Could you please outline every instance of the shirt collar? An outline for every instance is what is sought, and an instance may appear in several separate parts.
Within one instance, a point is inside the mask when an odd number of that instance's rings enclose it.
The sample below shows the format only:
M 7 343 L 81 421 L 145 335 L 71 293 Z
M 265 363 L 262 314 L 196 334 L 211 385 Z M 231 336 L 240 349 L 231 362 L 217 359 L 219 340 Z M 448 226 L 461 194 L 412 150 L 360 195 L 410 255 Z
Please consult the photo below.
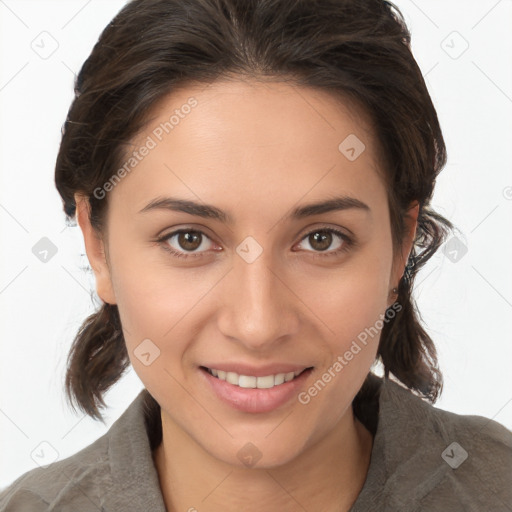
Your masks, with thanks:
M 108 447 L 112 485 L 105 500 L 106 510 L 122 510 L 127 512 L 145 510 L 160 512 L 166 511 L 159 484 L 158 474 L 153 459 L 148 428 L 147 404 L 154 399 L 150 396 L 148 391 L 144 388 L 112 426 L 109 432 L 109 443 Z M 152 409 L 154 414 L 157 409 Z
M 382 378 L 379 393 L 379 406 L 377 430 L 374 439 L 370 464 L 365 483 L 350 512 L 361 512 L 374 509 L 378 505 L 380 510 L 412 510 L 422 498 L 434 489 L 447 475 L 452 470 L 441 457 L 442 450 L 449 444 L 449 437 L 441 422 L 436 420 L 435 409 L 431 404 L 396 382 L 387 378 Z

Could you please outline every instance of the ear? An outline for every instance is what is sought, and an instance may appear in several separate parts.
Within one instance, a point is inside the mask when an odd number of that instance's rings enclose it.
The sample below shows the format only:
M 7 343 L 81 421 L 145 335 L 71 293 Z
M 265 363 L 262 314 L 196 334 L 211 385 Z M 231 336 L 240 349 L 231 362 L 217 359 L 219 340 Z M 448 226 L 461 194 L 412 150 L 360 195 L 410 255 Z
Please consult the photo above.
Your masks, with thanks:
M 110 304 L 116 304 L 115 296 L 113 289 L 110 272 L 107 262 L 105 251 L 104 243 L 92 226 L 90 220 L 90 204 L 88 198 L 80 194 L 75 194 L 76 210 L 76 216 L 77 222 L 83 234 L 86 251 L 89 262 L 94 272 L 96 284 L 96 292 L 103 302 Z
M 413 201 L 409 206 L 405 214 L 404 221 L 404 229 L 405 231 L 403 235 L 402 246 L 395 258 L 393 264 L 393 268 L 391 276 L 390 289 L 397 287 L 400 280 L 404 274 L 410 253 L 412 250 L 416 234 L 418 214 L 419 214 L 419 205 L 418 201 Z

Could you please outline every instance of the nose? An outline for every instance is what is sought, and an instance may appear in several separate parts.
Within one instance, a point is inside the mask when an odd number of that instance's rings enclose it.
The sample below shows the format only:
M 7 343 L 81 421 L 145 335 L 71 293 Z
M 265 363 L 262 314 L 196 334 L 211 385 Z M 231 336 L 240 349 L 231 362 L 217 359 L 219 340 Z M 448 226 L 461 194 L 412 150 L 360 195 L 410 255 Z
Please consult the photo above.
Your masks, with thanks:
M 218 318 L 219 328 L 223 335 L 242 344 L 249 350 L 263 351 L 268 350 L 275 344 L 295 335 L 299 331 L 300 312 L 297 308 L 300 302 L 295 296 L 287 281 L 287 276 L 281 267 L 272 264 L 270 251 L 265 251 L 254 261 L 249 263 L 237 254 L 234 255 L 233 266 L 224 283 L 221 302 L 221 310 Z

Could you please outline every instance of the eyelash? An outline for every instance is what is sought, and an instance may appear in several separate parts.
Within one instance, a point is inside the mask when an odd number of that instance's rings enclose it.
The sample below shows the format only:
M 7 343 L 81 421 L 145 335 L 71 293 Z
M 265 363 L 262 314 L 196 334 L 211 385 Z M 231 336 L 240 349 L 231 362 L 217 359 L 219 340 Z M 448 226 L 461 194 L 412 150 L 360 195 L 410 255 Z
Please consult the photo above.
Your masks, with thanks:
M 312 234 L 319 232 L 325 232 L 332 233 L 340 237 L 344 242 L 340 248 L 333 251 L 326 252 L 320 251 L 305 251 L 308 252 L 312 252 L 314 258 L 319 257 L 323 258 L 339 256 L 342 253 L 347 251 L 355 245 L 355 241 L 350 237 L 344 233 L 334 228 L 317 228 L 305 234 L 300 240 L 301 242 Z M 196 253 L 189 253 L 179 252 L 168 245 L 167 241 L 179 234 L 193 232 L 209 238 L 204 232 L 196 229 L 181 229 L 165 235 L 157 239 L 156 242 L 162 245 L 163 248 L 173 256 L 179 258 L 199 257 L 203 256 L 204 252 Z

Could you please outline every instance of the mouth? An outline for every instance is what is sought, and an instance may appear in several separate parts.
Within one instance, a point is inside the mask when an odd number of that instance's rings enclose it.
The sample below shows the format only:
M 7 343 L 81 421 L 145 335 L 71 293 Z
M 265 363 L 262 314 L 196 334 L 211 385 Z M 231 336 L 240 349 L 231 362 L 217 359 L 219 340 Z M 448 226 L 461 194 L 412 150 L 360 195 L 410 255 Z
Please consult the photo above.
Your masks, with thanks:
M 238 387 L 248 389 L 270 389 L 291 381 L 298 377 L 305 371 L 312 369 L 312 367 L 304 368 L 302 370 L 283 373 L 272 374 L 261 376 L 242 375 L 235 372 L 228 372 L 212 368 L 204 367 L 200 367 L 204 370 L 217 379 L 221 380 Z
M 315 367 L 305 367 L 286 372 L 272 373 L 267 370 L 258 370 L 259 375 L 248 375 L 204 366 L 200 366 L 199 369 L 209 388 L 213 393 L 213 397 L 239 411 L 250 413 L 263 413 L 272 411 L 291 402 L 306 385 L 309 376 Z

